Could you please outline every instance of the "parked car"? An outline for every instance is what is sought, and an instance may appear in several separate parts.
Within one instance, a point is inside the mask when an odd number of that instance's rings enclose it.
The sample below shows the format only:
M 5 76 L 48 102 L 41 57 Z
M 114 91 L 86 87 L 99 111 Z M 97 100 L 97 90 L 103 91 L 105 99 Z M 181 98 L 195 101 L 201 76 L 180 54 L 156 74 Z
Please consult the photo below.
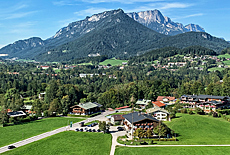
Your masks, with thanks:
M 86 127 L 92 127 L 92 124 L 90 124 Z
M 123 131 L 125 129 L 122 127 L 117 127 L 118 132 L 119 131 Z
M 81 127 L 80 131 L 83 132 L 83 129 Z
M 85 130 L 87 133 L 88 129 L 89 128 L 84 128 L 84 132 Z
M 91 128 L 90 130 L 89 128 L 88 132 L 92 132 Z
M 92 132 L 96 132 L 95 128 L 94 130 L 93 128 Z
M 11 146 L 8 146 L 8 150 L 9 149 L 17 148 L 13 145 L 9 145 Z
M 99 130 L 98 128 L 97 132 L 101 132 L 100 128 Z
M 80 131 L 77 127 L 75 130 L 76 131 L 78 131 L 76 132 Z
M 93 125 L 94 126 L 98 125 L 98 123 L 96 122 L 94 122 Z

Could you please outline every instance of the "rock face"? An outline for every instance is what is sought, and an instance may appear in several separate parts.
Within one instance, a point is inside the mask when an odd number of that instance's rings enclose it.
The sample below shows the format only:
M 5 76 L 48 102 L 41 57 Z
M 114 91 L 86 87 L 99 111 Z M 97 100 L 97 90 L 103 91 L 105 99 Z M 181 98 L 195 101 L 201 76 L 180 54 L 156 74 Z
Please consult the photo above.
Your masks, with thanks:
M 25 52 L 35 48 L 37 48 L 41 47 L 45 45 L 45 43 L 41 38 L 37 37 L 33 37 L 31 38 L 17 41 L 12 44 L 10 44 L 0 49 L 0 53 L 3 54 L 13 55 L 15 57 L 21 57 L 21 55 L 25 54 Z
M 205 32 L 205 30 L 201 27 L 198 25 L 193 24 L 189 24 L 184 27 L 189 31 L 200 32 Z
M 175 35 L 191 31 L 200 32 L 205 32 L 203 28 L 202 28 L 198 25 L 192 24 L 186 25 L 188 26 L 183 26 L 183 24 L 174 22 L 168 17 L 164 17 L 160 11 L 158 10 L 149 10 L 151 11 L 135 12 L 131 13 L 127 13 L 128 16 L 140 23 L 144 25 L 153 30 L 166 35 Z

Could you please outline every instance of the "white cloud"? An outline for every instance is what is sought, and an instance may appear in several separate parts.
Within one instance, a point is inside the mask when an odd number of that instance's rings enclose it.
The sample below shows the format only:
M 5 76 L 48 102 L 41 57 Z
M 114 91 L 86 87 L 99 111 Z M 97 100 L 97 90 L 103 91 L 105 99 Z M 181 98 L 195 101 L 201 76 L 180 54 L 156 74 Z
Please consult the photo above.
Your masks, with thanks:
M 183 19 L 192 17 L 203 16 L 205 14 L 201 13 L 196 13 L 198 14 L 194 14 L 183 16 L 172 18 L 174 20 Z
M 195 5 L 193 4 L 183 3 L 179 3 L 175 2 L 177 3 L 160 3 L 158 4 L 163 5 L 158 9 L 163 10 L 169 9 L 180 8 L 185 8 Z
M 30 11 L 28 12 L 24 12 L 16 13 L 1 15 L 3 16 L 2 19 L 11 19 L 22 18 L 28 16 L 37 12 L 38 11 Z
M 83 2 L 94 3 L 104 3 L 117 2 L 127 4 L 131 4 L 136 3 L 139 2 L 137 3 L 150 2 L 155 2 L 164 1 L 162 0 L 108 0 L 110 1 L 106 0 L 82 0 Z
M 161 10 L 165 11 L 169 9 L 186 8 L 193 6 L 195 4 L 183 3 L 161 3 L 163 2 L 159 3 L 158 2 L 156 3 L 150 3 L 146 5 L 145 5 L 132 9 L 125 10 L 125 12 L 136 12 L 149 10 L 153 10 L 157 9 L 161 11 L 163 11 Z
M 74 1 L 66 0 L 65 1 L 63 0 L 61 1 L 57 1 L 51 2 L 54 4 L 52 5 L 61 6 L 65 6 L 68 5 L 66 6 L 70 5 L 69 6 L 73 5 L 77 5 Z

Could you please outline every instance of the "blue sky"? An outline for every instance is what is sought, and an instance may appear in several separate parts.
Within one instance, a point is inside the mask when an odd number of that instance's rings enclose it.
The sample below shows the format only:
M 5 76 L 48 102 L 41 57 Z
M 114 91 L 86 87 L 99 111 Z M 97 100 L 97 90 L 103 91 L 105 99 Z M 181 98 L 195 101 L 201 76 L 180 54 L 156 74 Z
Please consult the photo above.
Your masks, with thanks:
M 18 40 L 25 39 L 32 37 L 41 37 L 42 39 L 46 39 L 52 36 L 61 28 L 68 25 L 68 23 L 81 20 L 88 16 L 105 11 L 121 8 L 126 12 L 136 12 L 157 9 L 161 11 L 163 15 L 171 18 L 174 22 L 178 22 L 184 25 L 192 23 L 197 24 L 204 28 L 206 32 L 217 37 L 222 37 L 230 41 L 230 1 L 226 0 L 174 0 L 6 0 L 2 0 L 0 7 L 0 47 L 14 42 Z

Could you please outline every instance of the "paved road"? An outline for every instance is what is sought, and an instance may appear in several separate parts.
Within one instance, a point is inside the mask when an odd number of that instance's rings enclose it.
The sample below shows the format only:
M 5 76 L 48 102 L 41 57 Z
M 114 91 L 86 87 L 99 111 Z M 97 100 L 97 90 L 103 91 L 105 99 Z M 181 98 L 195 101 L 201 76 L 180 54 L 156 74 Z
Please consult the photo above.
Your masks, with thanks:
M 19 147 L 42 139 L 56 134 L 64 131 L 70 130 L 74 130 L 76 127 L 80 126 L 79 122 L 75 123 L 74 123 L 72 128 L 71 128 L 68 126 L 62 127 L 52 131 L 48 132 L 46 132 L 42 134 L 35 136 L 32 137 L 15 143 L 10 144 L 10 145 L 14 145 L 15 147 Z M 115 112 L 116 111 L 106 111 L 104 112 L 100 115 L 90 118 L 88 118 L 85 120 L 84 121 L 85 123 L 90 122 L 96 120 L 106 120 L 106 117 L 104 116 L 111 114 Z M 9 145 L 5 146 L 0 148 L 0 154 L 4 152 L 9 151 L 8 147 Z
M 230 144 L 225 144 L 227 145 L 224 144 L 222 145 L 126 145 L 127 148 L 128 147 L 205 147 L 209 146 L 214 147 L 222 146 L 225 147 L 223 146 L 227 147 L 225 146 L 229 147 L 230 145 Z M 121 146 L 126 146 L 124 144 L 117 143 L 117 145 Z

